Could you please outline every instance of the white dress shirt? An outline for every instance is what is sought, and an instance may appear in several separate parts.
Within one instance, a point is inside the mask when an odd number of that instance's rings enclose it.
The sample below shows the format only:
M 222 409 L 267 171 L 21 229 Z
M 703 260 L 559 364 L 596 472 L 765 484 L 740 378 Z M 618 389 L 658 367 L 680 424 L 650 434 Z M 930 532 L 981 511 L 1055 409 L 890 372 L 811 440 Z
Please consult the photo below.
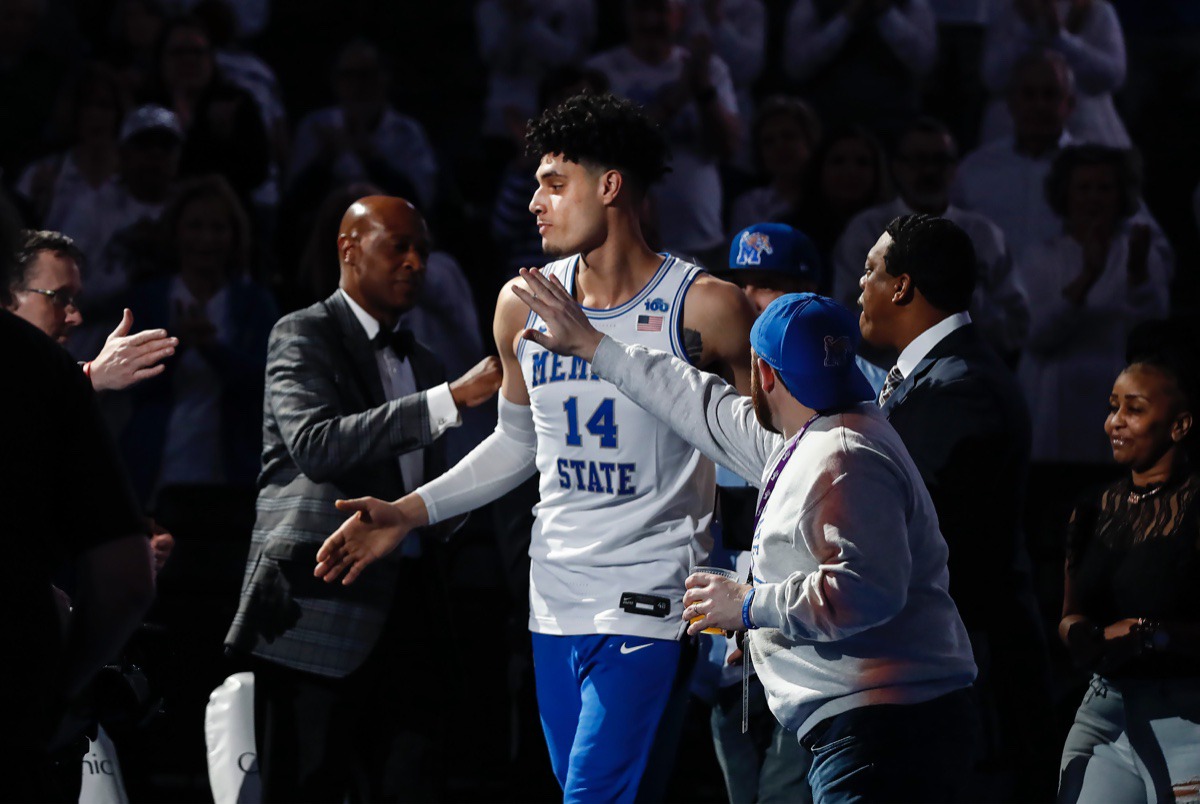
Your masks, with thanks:
M 410 359 L 400 359 L 392 348 L 375 349 L 375 357 L 386 400 L 391 401 L 418 392 Z M 432 437 L 436 439 L 448 429 L 459 425 L 461 421 L 447 382 L 427 390 L 426 398 Z M 421 448 L 400 454 L 398 462 L 406 492 L 421 486 L 425 479 L 424 452 Z M 369 340 L 373 340 L 381 328 L 381 324 L 352 299 L 344 290 L 339 288 L 339 292 L 349 305 Z M 407 539 L 400 545 L 400 555 L 411 558 L 420 556 L 420 539 Z
M 946 337 L 958 329 L 973 322 L 968 312 L 961 312 L 949 316 L 923 332 L 902 350 L 897 360 L 897 366 L 906 379 L 927 354 Z
M 408 359 L 401 360 L 393 350 L 385 348 L 375 350 L 375 357 L 384 391 L 385 398 L 390 401 L 418 392 L 411 364 Z M 433 439 L 440 437 L 447 429 L 458 426 L 461 422 L 458 410 L 451 395 L 448 382 L 427 390 L 427 403 Z M 424 482 L 423 451 L 418 449 L 405 453 L 398 458 L 406 489 L 415 489 Z M 380 323 L 360 306 L 343 290 L 339 288 L 339 293 L 346 300 L 369 340 L 373 340 L 381 329 Z

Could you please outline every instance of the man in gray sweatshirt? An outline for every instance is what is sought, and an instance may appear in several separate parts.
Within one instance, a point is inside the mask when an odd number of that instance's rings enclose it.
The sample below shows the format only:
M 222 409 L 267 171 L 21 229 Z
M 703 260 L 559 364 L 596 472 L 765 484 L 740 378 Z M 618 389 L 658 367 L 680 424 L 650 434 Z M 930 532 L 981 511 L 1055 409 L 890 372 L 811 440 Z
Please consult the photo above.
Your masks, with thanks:
M 854 364 L 859 335 L 856 316 L 833 301 L 813 294 L 788 294 L 768 305 L 751 332 L 753 395 L 747 399 L 722 380 L 668 354 L 621 343 L 596 331 L 559 283 L 536 272 L 522 271 L 531 291 L 513 289 L 549 325 L 549 332 L 526 330 L 524 336 L 553 351 L 591 361 L 592 370 L 719 463 L 761 488 L 753 546 L 752 585 L 707 574 L 690 575 L 684 599 L 690 634 L 709 627 L 749 631 L 749 646 L 772 712 L 815 755 L 809 778 L 815 801 L 870 800 L 954 801 L 959 795 L 973 762 L 978 726 L 970 685 L 976 672 L 966 631 L 948 591 L 947 550 L 928 491 L 902 442 L 874 403 L 872 390 Z

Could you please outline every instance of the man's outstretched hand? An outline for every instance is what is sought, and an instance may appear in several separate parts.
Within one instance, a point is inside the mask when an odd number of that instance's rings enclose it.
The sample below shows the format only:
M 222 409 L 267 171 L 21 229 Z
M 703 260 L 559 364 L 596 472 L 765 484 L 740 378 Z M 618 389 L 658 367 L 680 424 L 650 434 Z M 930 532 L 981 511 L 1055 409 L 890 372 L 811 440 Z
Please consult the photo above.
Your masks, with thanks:
M 162 361 L 174 354 L 179 339 L 169 336 L 165 329 L 152 329 L 130 335 L 133 323 L 133 315 L 129 309 L 125 309 L 122 320 L 108 337 L 98 356 L 90 362 L 89 371 L 93 386 L 98 391 L 119 390 L 158 375 L 166 369 Z
M 528 288 L 522 288 L 515 284 L 511 288 L 516 295 L 547 323 L 548 332 L 544 333 L 534 329 L 526 329 L 520 334 L 523 338 L 533 341 L 547 349 L 560 355 L 578 357 L 590 362 L 603 336 L 590 322 L 579 305 L 557 278 L 544 276 L 539 269 L 529 269 L 521 268 L 520 273 Z
M 428 524 L 428 514 L 420 497 L 411 493 L 394 504 L 371 497 L 336 501 L 336 507 L 341 511 L 354 513 L 323 544 L 317 553 L 317 565 L 314 570 L 314 576 L 331 583 L 344 574 L 343 585 L 350 584 L 371 564 L 392 552 L 413 529 Z

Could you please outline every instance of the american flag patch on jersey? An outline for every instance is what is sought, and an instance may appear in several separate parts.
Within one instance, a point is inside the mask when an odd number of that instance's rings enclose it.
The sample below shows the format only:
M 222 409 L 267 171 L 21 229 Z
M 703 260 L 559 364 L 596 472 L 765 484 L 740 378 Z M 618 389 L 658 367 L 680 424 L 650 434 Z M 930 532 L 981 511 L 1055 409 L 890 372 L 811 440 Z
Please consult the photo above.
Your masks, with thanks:
M 639 315 L 637 319 L 636 331 L 659 332 L 662 330 L 663 320 L 663 316 Z

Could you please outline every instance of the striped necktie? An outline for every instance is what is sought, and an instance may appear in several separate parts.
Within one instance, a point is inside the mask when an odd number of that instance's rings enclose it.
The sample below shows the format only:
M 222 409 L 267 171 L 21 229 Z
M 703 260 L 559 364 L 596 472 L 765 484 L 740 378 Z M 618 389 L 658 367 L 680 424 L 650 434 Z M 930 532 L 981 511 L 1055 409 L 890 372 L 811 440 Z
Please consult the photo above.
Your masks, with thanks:
M 898 365 L 894 365 L 889 371 L 879 397 L 878 403 L 881 407 L 905 378 Z

